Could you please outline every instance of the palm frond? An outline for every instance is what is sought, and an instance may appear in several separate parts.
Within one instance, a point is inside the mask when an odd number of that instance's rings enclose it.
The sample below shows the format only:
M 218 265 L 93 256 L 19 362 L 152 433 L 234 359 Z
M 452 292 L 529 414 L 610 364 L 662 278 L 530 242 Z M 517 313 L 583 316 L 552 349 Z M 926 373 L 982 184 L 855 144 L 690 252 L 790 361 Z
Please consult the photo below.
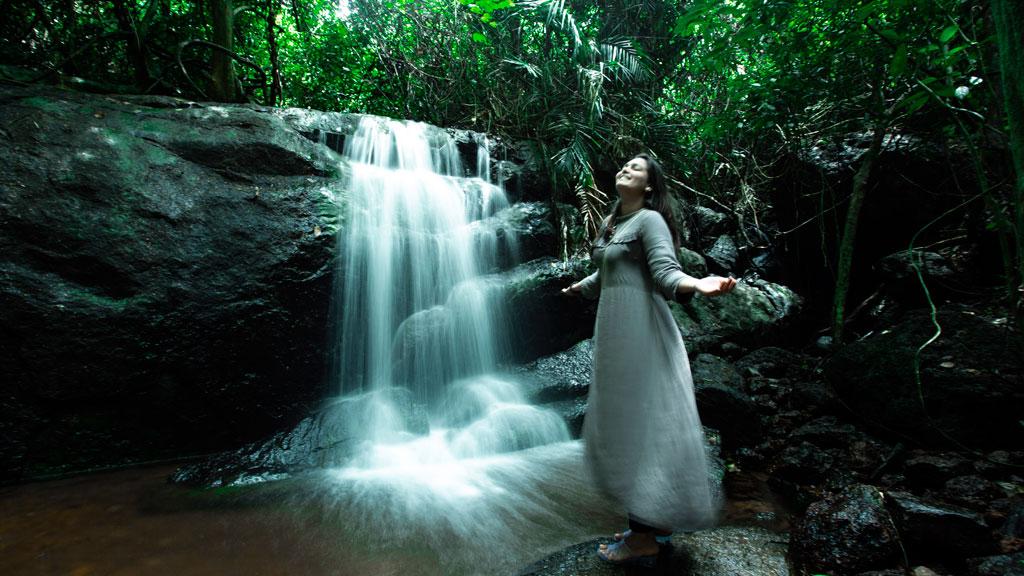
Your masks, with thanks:
M 600 43 L 599 48 L 602 59 L 607 63 L 612 74 L 617 79 L 632 82 L 645 82 L 654 78 L 649 63 L 637 50 L 630 39 L 622 36 L 606 39 Z

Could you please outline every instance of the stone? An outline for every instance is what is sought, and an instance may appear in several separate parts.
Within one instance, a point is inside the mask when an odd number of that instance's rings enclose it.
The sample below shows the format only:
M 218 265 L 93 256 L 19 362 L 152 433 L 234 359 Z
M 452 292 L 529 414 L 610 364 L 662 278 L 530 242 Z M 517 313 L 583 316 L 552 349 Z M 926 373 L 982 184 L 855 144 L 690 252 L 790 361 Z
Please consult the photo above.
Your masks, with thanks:
M 758 441 L 762 433 L 762 429 L 755 405 L 744 390 L 744 383 L 742 378 L 729 362 L 709 354 L 699 354 L 691 362 L 695 396 L 702 423 L 721 431 L 724 446 L 730 449 L 743 445 L 750 445 Z
M 786 545 L 785 536 L 759 527 L 724 526 L 687 534 L 675 534 L 672 539 L 672 546 L 663 548 L 656 567 L 651 573 L 660 574 L 686 574 L 690 576 L 790 576 L 791 572 L 785 559 Z M 623 568 L 603 562 L 596 557 L 595 550 L 605 540 L 592 540 L 568 547 L 530 565 L 519 572 L 519 576 L 615 576 L 623 573 Z M 626 567 L 626 574 L 633 573 L 632 569 Z
M 693 206 L 689 211 L 690 218 L 694 223 L 695 232 L 702 238 L 713 238 L 723 233 L 728 223 L 728 218 L 726 215 L 704 206 Z
M 942 328 L 942 335 L 920 353 L 920 391 L 914 371 L 914 358 L 918 349 L 937 332 L 927 311 L 910 312 L 896 326 L 845 346 L 826 364 L 825 375 L 843 402 L 866 424 L 884 433 L 889 430 L 906 435 L 929 446 L 937 447 L 950 445 L 947 435 L 962 444 L 990 449 L 1010 449 L 1024 445 L 1024 434 L 1020 433 L 1020 414 L 1018 406 L 1024 405 L 1024 373 L 1021 356 L 1016 353 L 1016 336 L 1005 328 L 1005 318 L 982 316 L 969 309 L 950 306 L 939 310 L 937 318 Z
M 563 261 L 553 258 L 540 258 L 484 279 L 505 287 L 504 296 L 509 313 L 507 332 L 514 341 L 512 362 L 525 363 L 562 351 L 592 336 L 596 316 L 597 300 L 563 294 L 562 289 L 590 274 L 589 262 L 578 258 Z
M 180 468 L 171 475 L 169 481 L 194 487 L 211 488 L 247 485 L 284 478 L 307 470 L 343 466 L 355 455 L 355 450 L 363 440 L 380 401 L 385 401 L 394 408 L 400 423 L 392 433 L 398 438 L 410 434 L 425 434 L 430 430 L 425 411 L 415 403 L 412 392 L 404 388 L 391 388 L 379 392 L 332 399 L 313 415 L 304 419 L 291 430 L 277 433 L 265 440 L 251 443 L 238 449 L 216 454 Z
M 706 256 L 709 271 L 722 276 L 734 275 L 738 271 L 737 264 L 737 260 L 739 256 L 737 245 L 731 236 L 724 234 L 719 236 L 712 247 L 707 251 Z
M 683 246 L 678 249 L 678 257 L 681 268 L 686 274 L 697 278 L 701 278 L 707 276 L 708 272 L 707 264 L 705 258 L 698 253 Z
M 786 329 L 802 308 L 802 299 L 784 286 L 755 278 L 738 282 L 731 294 L 718 297 L 705 297 L 697 294 L 685 304 L 669 303 L 688 349 L 691 354 L 702 352 L 716 352 L 727 342 L 744 346 L 762 342 L 766 339 L 784 340 Z
M 904 473 L 912 487 L 919 488 L 940 488 L 950 479 L 956 476 L 968 474 L 973 470 L 971 462 L 955 453 L 915 451 L 910 453 L 904 463 Z
M 874 265 L 875 272 L 883 280 L 885 293 L 901 304 L 924 305 L 926 301 L 917 272 L 914 267 L 915 263 L 919 267 L 922 275 L 933 297 L 942 297 L 942 287 L 954 282 L 956 274 L 950 261 L 939 253 L 916 250 L 912 251 L 902 250 L 882 258 Z
M 886 493 L 886 499 L 900 533 L 901 539 L 911 561 L 925 561 L 937 559 L 953 559 L 990 554 L 996 551 L 995 541 L 991 532 L 981 515 L 959 507 L 931 501 L 906 492 L 894 491 Z
M 589 388 L 593 367 L 593 341 L 589 339 L 579 342 L 567 350 L 543 357 L 526 364 L 513 367 L 508 371 L 528 389 L 527 394 L 531 402 L 542 404 L 552 402 L 575 399 L 586 395 Z
M 967 563 L 969 576 L 1024 576 L 1024 552 L 1017 552 L 1012 554 L 998 555 L 968 559 Z
M 472 242 L 481 247 L 477 254 L 486 254 L 492 249 L 496 255 L 495 261 L 478 260 L 476 264 L 485 272 L 489 273 L 507 269 L 521 262 L 525 262 L 559 253 L 560 235 L 554 224 L 548 203 L 538 202 L 524 202 L 514 204 L 491 217 L 473 223 L 471 227 Z
M 965 475 L 951 478 L 945 482 L 942 493 L 945 500 L 975 509 L 984 509 L 990 501 L 1003 497 L 1004 493 L 996 484 L 980 476 L 974 475 Z
M 810 505 L 794 527 L 790 542 L 790 553 L 795 565 L 809 573 L 837 573 L 850 574 L 886 567 L 896 563 L 899 558 L 898 536 L 893 528 L 890 516 L 877 489 L 868 485 L 855 485 L 839 493 L 829 495 Z
M 812 373 L 816 362 L 813 358 L 796 352 L 773 346 L 766 346 L 752 351 L 735 362 L 736 367 L 745 377 L 760 376 L 775 378 L 787 377 L 792 378 L 806 378 Z
M 3 481 L 226 449 L 293 425 L 325 396 L 328 311 L 343 194 L 337 179 L 347 171 L 346 165 L 273 114 L 243 106 L 208 106 L 165 98 L 160 108 L 120 96 L 99 96 L 52 88 L 0 86 L 0 132 L 4 133 L 0 171 L 0 278 L 0 300 L 4 329 L 0 339 L 0 412 L 4 441 L 0 448 Z

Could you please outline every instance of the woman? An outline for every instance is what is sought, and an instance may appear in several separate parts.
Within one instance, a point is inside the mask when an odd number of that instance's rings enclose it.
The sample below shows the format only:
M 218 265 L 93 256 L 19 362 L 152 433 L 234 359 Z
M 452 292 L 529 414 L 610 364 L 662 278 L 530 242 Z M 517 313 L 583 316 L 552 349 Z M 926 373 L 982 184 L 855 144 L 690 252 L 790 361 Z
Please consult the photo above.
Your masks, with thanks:
M 662 171 L 652 156 L 641 154 L 627 162 L 616 175 L 616 189 L 619 196 L 594 245 L 592 257 L 599 271 L 562 291 L 600 299 L 594 337 L 594 368 L 583 432 L 589 468 L 599 488 L 627 508 L 630 529 L 597 550 L 602 559 L 617 564 L 654 565 L 659 545 L 674 529 L 693 530 L 714 524 L 718 509 L 717 491 L 708 471 L 703 432 L 696 409 L 691 374 L 683 341 L 665 300 L 696 292 L 713 297 L 733 290 L 736 280 L 718 277 L 692 278 L 681 271 L 676 255 L 677 245 Z

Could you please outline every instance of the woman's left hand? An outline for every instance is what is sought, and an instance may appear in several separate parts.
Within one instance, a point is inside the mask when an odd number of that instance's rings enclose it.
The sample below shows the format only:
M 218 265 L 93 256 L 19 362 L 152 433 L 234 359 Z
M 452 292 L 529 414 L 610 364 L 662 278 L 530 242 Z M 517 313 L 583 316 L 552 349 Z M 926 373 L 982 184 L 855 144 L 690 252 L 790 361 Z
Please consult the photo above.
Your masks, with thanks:
M 695 288 L 697 292 L 707 296 L 718 296 L 732 291 L 736 284 L 736 280 L 731 277 L 725 277 L 710 276 L 697 280 Z

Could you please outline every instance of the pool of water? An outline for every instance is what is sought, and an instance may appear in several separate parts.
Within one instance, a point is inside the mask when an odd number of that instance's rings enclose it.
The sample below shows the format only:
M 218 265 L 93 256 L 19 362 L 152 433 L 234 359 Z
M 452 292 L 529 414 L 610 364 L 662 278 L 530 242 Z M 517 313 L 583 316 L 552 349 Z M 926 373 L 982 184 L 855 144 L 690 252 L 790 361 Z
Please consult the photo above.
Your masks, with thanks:
M 0 574 L 148 575 L 348 575 L 512 574 L 536 560 L 572 544 L 610 533 L 622 527 L 622 513 L 601 500 L 584 477 L 580 442 L 566 442 L 501 456 L 468 461 L 458 467 L 365 471 L 336 469 L 254 486 L 207 490 L 191 489 L 165 482 L 174 466 L 154 466 L 9 487 L 0 490 Z M 725 479 L 729 498 L 722 523 L 755 523 L 785 530 L 785 517 L 757 475 L 731 474 Z

